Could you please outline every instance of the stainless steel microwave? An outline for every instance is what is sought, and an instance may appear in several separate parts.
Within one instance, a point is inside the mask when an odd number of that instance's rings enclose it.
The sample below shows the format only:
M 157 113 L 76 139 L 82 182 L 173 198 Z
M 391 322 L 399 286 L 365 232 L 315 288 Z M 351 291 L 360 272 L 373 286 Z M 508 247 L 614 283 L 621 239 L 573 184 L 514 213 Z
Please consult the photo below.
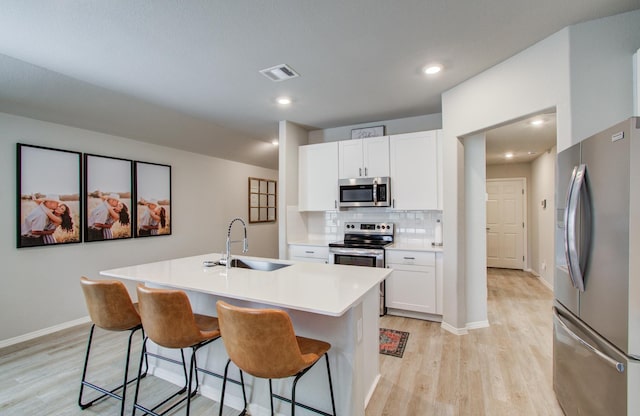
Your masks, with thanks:
M 390 190 L 390 177 L 376 177 L 374 178 L 365 178 L 343 179 L 339 180 L 339 205 L 341 208 L 348 207 L 389 207 L 391 203 Z

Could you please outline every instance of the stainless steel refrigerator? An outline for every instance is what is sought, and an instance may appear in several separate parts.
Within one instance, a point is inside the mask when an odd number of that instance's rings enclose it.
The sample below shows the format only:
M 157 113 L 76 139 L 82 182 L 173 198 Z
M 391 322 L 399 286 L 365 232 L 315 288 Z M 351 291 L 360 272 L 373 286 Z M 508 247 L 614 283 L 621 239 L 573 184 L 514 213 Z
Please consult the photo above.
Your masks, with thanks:
M 640 118 L 635 117 L 622 122 L 567 149 L 558 154 L 556 178 L 556 264 L 554 284 L 554 296 L 553 383 L 557 398 L 566 415 L 595 415 L 599 416 L 640 415 Z

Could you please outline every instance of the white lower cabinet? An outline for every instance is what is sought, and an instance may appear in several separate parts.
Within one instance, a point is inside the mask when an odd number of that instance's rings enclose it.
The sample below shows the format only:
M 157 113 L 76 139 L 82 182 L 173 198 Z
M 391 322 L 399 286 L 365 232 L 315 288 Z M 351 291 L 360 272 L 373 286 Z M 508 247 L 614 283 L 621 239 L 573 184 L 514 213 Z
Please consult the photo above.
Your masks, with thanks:
M 289 244 L 289 259 L 295 261 L 322 263 L 328 264 L 329 260 L 329 251 L 328 246 L 302 245 Z
M 429 319 L 430 315 L 441 314 L 441 308 L 438 304 L 441 300 L 441 292 L 438 287 L 438 280 L 436 270 L 436 252 L 414 251 L 386 250 L 386 267 L 394 269 L 392 274 L 386 280 L 386 288 L 385 301 L 389 314 Z M 411 312 L 428 315 L 416 315 Z

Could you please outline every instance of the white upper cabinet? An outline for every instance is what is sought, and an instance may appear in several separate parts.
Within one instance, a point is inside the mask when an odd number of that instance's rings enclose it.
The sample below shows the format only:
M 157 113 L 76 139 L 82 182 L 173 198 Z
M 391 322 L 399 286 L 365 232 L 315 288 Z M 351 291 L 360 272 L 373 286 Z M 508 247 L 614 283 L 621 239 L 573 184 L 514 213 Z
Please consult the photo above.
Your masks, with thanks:
M 299 211 L 324 211 L 337 209 L 338 191 L 338 142 L 330 142 L 303 146 L 298 147 L 298 166 L 299 170 L 298 185 L 298 207 Z
M 367 177 L 384 177 L 389 176 L 390 172 L 389 149 L 389 136 L 383 136 L 379 137 L 339 141 L 339 179 L 345 179 Z
M 400 210 L 434 210 L 441 209 L 439 191 L 441 180 L 440 170 L 441 171 L 439 154 L 440 148 L 438 141 L 438 131 L 436 130 L 396 135 L 390 136 L 390 167 L 392 202 L 392 208 Z

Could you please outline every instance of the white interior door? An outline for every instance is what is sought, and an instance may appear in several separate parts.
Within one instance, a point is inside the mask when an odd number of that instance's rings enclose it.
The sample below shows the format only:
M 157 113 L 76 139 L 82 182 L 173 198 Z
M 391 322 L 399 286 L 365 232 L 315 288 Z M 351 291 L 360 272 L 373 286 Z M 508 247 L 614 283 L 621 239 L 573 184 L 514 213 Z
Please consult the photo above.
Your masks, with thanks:
M 523 177 L 514 179 L 486 180 L 486 187 L 488 196 L 486 209 L 487 217 L 486 225 L 487 229 L 487 266 L 492 267 L 518 269 L 524 269 L 525 262 L 524 255 L 524 226 L 523 213 L 525 184 Z

